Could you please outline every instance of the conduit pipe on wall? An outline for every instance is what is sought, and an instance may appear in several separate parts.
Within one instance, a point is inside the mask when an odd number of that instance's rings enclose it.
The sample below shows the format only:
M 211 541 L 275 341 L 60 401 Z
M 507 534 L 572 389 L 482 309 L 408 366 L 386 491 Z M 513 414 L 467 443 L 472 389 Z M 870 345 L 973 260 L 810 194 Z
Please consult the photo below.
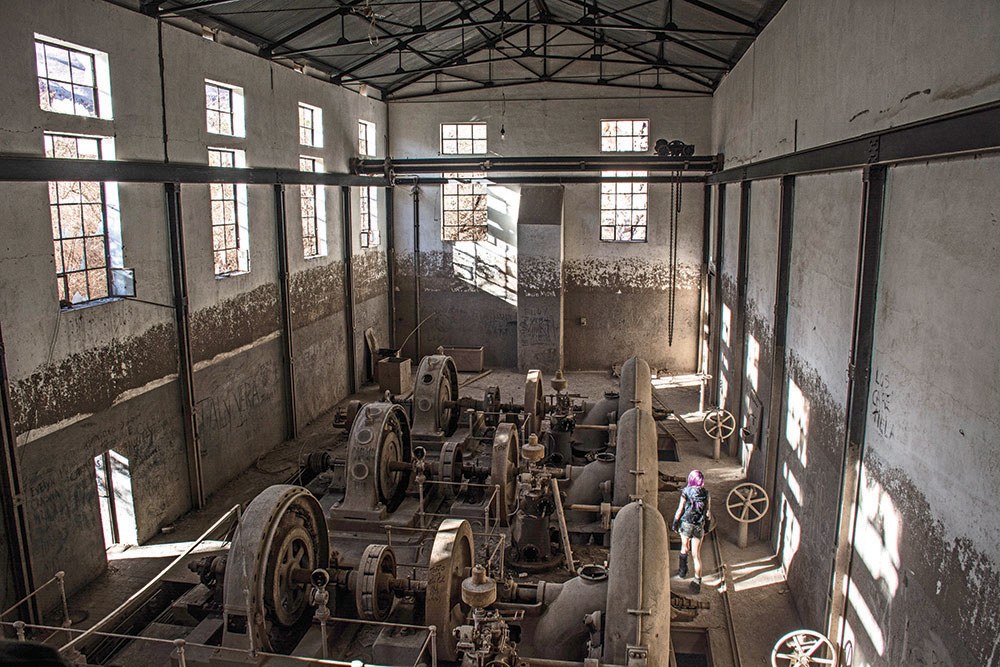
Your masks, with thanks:
M 276 235 L 277 274 L 281 312 L 285 386 L 286 438 L 294 440 L 298 436 L 294 365 L 293 330 L 291 308 L 289 264 L 285 187 L 280 184 L 274 184 L 274 195 Z
M 178 375 L 180 383 L 184 432 L 188 455 L 189 481 L 192 508 L 199 509 L 204 508 L 205 496 L 200 443 L 195 414 L 196 396 L 193 373 L 193 364 L 190 340 L 190 320 L 183 223 L 181 207 L 181 187 L 179 183 L 168 182 L 164 184 L 165 190 L 167 220 L 169 229 L 175 316 L 178 344 Z
M 353 239 L 351 213 L 351 187 L 342 185 L 341 189 L 342 199 L 342 246 L 344 266 L 345 330 L 347 353 L 348 379 L 348 393 L 353 395 L 357 390 L 357 377 L 356 366 L 354 300 L 353 271 Z
M 420 281 L 420 232 L 419 199 L 419 188 L 415 184 L 411 190 L 413 205 L 413 255 L 414 289 L 414 336 L 415 353 L 414 358 L 420 358 L 421 342 L 421 334 L 419 326 L 421 322 L 420 299 L 421 286 Z

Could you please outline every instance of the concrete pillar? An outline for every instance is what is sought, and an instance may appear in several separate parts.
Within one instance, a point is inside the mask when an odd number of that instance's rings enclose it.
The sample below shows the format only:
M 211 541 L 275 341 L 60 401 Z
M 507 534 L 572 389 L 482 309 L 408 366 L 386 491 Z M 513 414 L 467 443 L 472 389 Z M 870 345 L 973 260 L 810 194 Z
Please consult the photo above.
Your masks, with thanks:
M 563 251 L 563 209 L 564 189 L 562 185 L 522 186 L 517 226 L 518 266 L 518 295 L 517 322 L 518 368 L 522 371 L 536 368 L 550 373 L 563 366 L 563 286 L 562 273 Z

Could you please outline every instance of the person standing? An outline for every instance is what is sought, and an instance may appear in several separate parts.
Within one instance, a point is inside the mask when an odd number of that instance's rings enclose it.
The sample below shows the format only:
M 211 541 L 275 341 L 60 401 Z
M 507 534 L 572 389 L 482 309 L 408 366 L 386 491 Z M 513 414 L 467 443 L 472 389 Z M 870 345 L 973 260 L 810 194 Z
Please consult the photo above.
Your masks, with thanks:
M 672 526 L 674 530 L 680 534 L 682 541 L 679 563 L 678 576 L 683 579 L 688 575 L 688 553 L 693 557 L 694 575 L 691 586 L 695 592 L 699 592 L 702 579 L 702 564 L 700 551 L 707 523 L 711 520 L 711 503 L 710 494 L 704 486 L 704 474 L 698 469 L 691 471 L 687 478 L 687 485 L 681 492 L 681 496 Z

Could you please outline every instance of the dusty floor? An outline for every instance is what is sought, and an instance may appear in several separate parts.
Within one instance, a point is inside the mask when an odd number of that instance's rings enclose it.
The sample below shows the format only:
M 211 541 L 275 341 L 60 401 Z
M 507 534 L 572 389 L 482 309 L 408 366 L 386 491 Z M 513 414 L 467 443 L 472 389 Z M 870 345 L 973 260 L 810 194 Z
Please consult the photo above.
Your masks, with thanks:
M 654 379 L 655 395 L 660 404 L 682 418 L 684 425 L 675 420 L 668 424 L 677 441 L 677 461 L 661 461 L 660 473 L 684 478 L 693 467 L 704 471 L 718 525 L 703 545 L 704 579 L 700 594 L 690 590 L 690 579 L 682 581 L 676 577 L 679 547 L 674 539 L 671 549 L 672 590 L 687 598 L 690 609 L 679 611 L 672 626 L 677 646 L 708 642 L 715 667 L 768 666 L 773 643 L 782 635 L 801 626 L 777 559 L 769 545 L 755 541 L 752 527 L 750 546 L 742 550 L 736 545 L 738 525 L 724 510 L 726 493 L 743 479 L 737 462 L 724 456 L 720 462 L 713 461 L 712 442 L 702 430 L 699 408 L 699 384 L 696 378 Z M 144 545 L 109 554 L 108 572 L 72 597 L 69 602 L 74 628 L 88 628 L 138 590 L 214 521 L 237 503 L 246 504 L 268 485 L 293 480 L 302 454 L 346 442 L 344 430 L 333 427 L 334 410 L 304 429 L 299 439 L 280 445 L 210 498 L 204 510 L 190 512 L 179 520 L 170 533 L 161 535 Z M 523 402 L 524 374 L 512 371 L 495 371 L 463 388 L 461 393 L 475 397 L 489 385 L 499 386 L 504 401 Z M 608 373 L 568 373 L 569 391 L 596 402 L 607 391 L 617 391 L 617 380 Z M 678 500 L 678 491 L 661 492 L 659 505 L 669 526 Z M 371 401 L 378 393 L 376 387 L 368 387 L 357 396 Z M 736 647 L 731 641 L 725 596 L 728 596 Z M 473 379 L 474 374 L 461 374 L 460 382 Z

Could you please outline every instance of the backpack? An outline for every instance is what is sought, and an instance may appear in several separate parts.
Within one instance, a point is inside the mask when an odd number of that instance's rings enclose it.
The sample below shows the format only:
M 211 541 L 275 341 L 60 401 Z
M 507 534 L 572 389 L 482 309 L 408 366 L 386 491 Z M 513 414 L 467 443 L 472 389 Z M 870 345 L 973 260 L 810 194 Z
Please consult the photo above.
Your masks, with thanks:
M 687 503 L 682 517 L 682 521 L 694 525 L 701 525 L 704 523 L 707 510 L 708 492 L 704 487 L 686 487 L 682 492 L 687 500 Z

